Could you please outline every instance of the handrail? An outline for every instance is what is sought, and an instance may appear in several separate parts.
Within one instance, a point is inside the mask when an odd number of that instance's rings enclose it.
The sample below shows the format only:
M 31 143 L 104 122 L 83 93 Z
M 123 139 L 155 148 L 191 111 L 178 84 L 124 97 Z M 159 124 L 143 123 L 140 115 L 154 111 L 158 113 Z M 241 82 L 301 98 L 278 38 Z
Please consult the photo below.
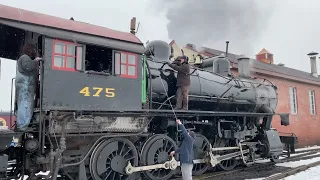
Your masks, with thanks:
M 12 116 L 13 108 L 15 108 L 11 106 L 13 106 L 12 102 L 13 104 L 13 82 L 15 79 L 16 78 L 12 78 L 11 83 L 11 97 L 10 112 L 10 130 L 12 127 Z

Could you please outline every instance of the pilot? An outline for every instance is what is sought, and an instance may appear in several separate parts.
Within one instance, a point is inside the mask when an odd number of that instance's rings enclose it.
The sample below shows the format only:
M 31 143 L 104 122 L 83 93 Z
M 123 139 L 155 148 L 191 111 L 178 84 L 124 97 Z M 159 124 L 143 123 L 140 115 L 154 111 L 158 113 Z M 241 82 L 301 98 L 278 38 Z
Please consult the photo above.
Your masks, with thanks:
M 171 68 L 177 71 L 178 71 L 177 78 L 177 82 L 176 86 L 177 86 L 176 98 L 177 100 L 175 109 L 189 110 L 188 109 L 188 99 L 190 83 L 190 67 L 188 63 L 188 58 L 185 56 L 180 56 L 172 63 L 171 64 L 167 63 Z
M 31 44 L 28 44 L 23 47 L 23 53 L 20 57 L 17 62 L 16 74 L 15 89 L 15 99 L 17 107 L 16 116 L 17 114 L 17 120 L 16 127 L 18 131 L 25 131 L 29 125 L 33 114 L 35 99 L 34 101 L 37 79 L 37 71 L 39 66 L 38 63 L 39 59 L 36 59 L 37 52 L 35 46 Z

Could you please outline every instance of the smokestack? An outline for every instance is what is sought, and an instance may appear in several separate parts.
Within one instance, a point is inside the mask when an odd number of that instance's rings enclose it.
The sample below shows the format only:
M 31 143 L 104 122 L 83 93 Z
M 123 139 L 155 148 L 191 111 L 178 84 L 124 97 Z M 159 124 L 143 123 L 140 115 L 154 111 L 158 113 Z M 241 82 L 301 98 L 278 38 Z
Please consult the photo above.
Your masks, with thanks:
M 251 78 L 251 72 L 250 59 L 244 56 L 240 56 L 238 59 L 238 69 L 239 77 L 247 78 Z
M 307 54 L 309 56 L 310 60 L 311 72 L 312 76 L 317 77 L 318 77 L 317 71 L 316 58 L 318 54 L 317 52 L 312 52 L 314 51 L 310 52 L 311 53 Z
M 136 17 L 134 17 L 131 19 L 130 28 L 130 33 L 134 34 L 135 36 L 136 31 L 135 33 L 136 23 Z
M 226 58 L 228 55 L 228 49 L 229 41 L 226 41 Z

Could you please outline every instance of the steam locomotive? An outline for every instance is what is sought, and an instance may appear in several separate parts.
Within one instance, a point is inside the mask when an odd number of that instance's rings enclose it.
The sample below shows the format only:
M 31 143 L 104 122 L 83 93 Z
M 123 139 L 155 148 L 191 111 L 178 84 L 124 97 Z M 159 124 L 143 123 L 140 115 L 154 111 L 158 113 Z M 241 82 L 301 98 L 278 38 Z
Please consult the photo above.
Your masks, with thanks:
M 168 154 L 177 148 L 181 141 L 181 135 L 174 120 L 180 119 L 187 128 L 196 132 L 195 154 L 193 174 L 200 175 L 211 169 L 230 170 L 241 164 L 249 165 L 259 158 L 276 160 L 282 152 L 282 144 L 276 130 L 271 128 L 272 116 L 280 115 L 283 125 L 288 125 L 288 114 L 275 114 L 278 99 L 276 86 L 266 80 L 251 79 L 246 72 L 249 62 L 248 58 L 239 58 L 240 77 L 234 77 L 230 72 L 227 56 L 214 57 L 214 72 L 209 72 L 191 65 L 191 82 L 189 98 L 189 110 L 174 110 L 177 73 L 165 64 L 172 58 L 172 49 L 165 41 L 150 41 L 145 48 L 142 44 L 112 39 L 47 26 L 41 26 L 19 20 L 19 22 L 13 21 L 0 11 L 0 22 L 3 38 L 1 56 L 13 59 L 18 55 L 26 37 L 32 37 L 39 47 L 43 59 L 39 66 L 39 81 L 33 118 L 26 132 L 19 132 L 9 129 L 0 131 L 0 178 L 17 178 L 28 174 L 30 180 L 35 178 L 59 179 L 128 180 L 143 177 L 152 180 L 167 180 L 179 173 L 179 153 L 171 158 Z M 75 63 L 70 67 L 57 67 L 61 55 L 67 58 L 75 58 Z M 45 175 L 38 175 L 39 171 L 50 172 Z M 13 138 L 17 140 L 14 145 L 10 145 Z M 66 51 L 58 53 L 62 48 Z M 105 61 L 100 61 L 102 56 Z

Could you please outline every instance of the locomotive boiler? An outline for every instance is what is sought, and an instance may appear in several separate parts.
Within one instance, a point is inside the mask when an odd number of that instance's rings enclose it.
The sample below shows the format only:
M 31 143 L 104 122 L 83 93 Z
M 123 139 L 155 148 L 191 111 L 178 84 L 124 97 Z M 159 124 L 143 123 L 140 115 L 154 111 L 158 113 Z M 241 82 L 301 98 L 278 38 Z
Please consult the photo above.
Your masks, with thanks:
M 238 78 L 234 77 L 230 72 L 230 65 L 227 57 L 220 56 L 208 59 L 207 61 L 213 61 L 213 72 L 211 72 L 195 67 L 191 65 L 190 72 L 191 82 L 189 94 L 189 109 L 192 110 L 213 111 L 236 112 L 274 112 L 277 106 L 278 98 L 277 91 L 277 87 L 270 82 L 265 80 L 251 79 L 250 76 L 250 58 L 240 57 L 238 64 L 240 77 Z M 152 41 L 147 45 L 145 54 L 147 55 L 151 78 L 152 96 L 152 101 L 155 102 L 153 108 L 170 108 L 169 101 L 175 101 L 176 81 L 177 73 L 168 66 L 163 63 L 168 62 L 170 57 L 173 52 L 169 45 L 163 41 Z

